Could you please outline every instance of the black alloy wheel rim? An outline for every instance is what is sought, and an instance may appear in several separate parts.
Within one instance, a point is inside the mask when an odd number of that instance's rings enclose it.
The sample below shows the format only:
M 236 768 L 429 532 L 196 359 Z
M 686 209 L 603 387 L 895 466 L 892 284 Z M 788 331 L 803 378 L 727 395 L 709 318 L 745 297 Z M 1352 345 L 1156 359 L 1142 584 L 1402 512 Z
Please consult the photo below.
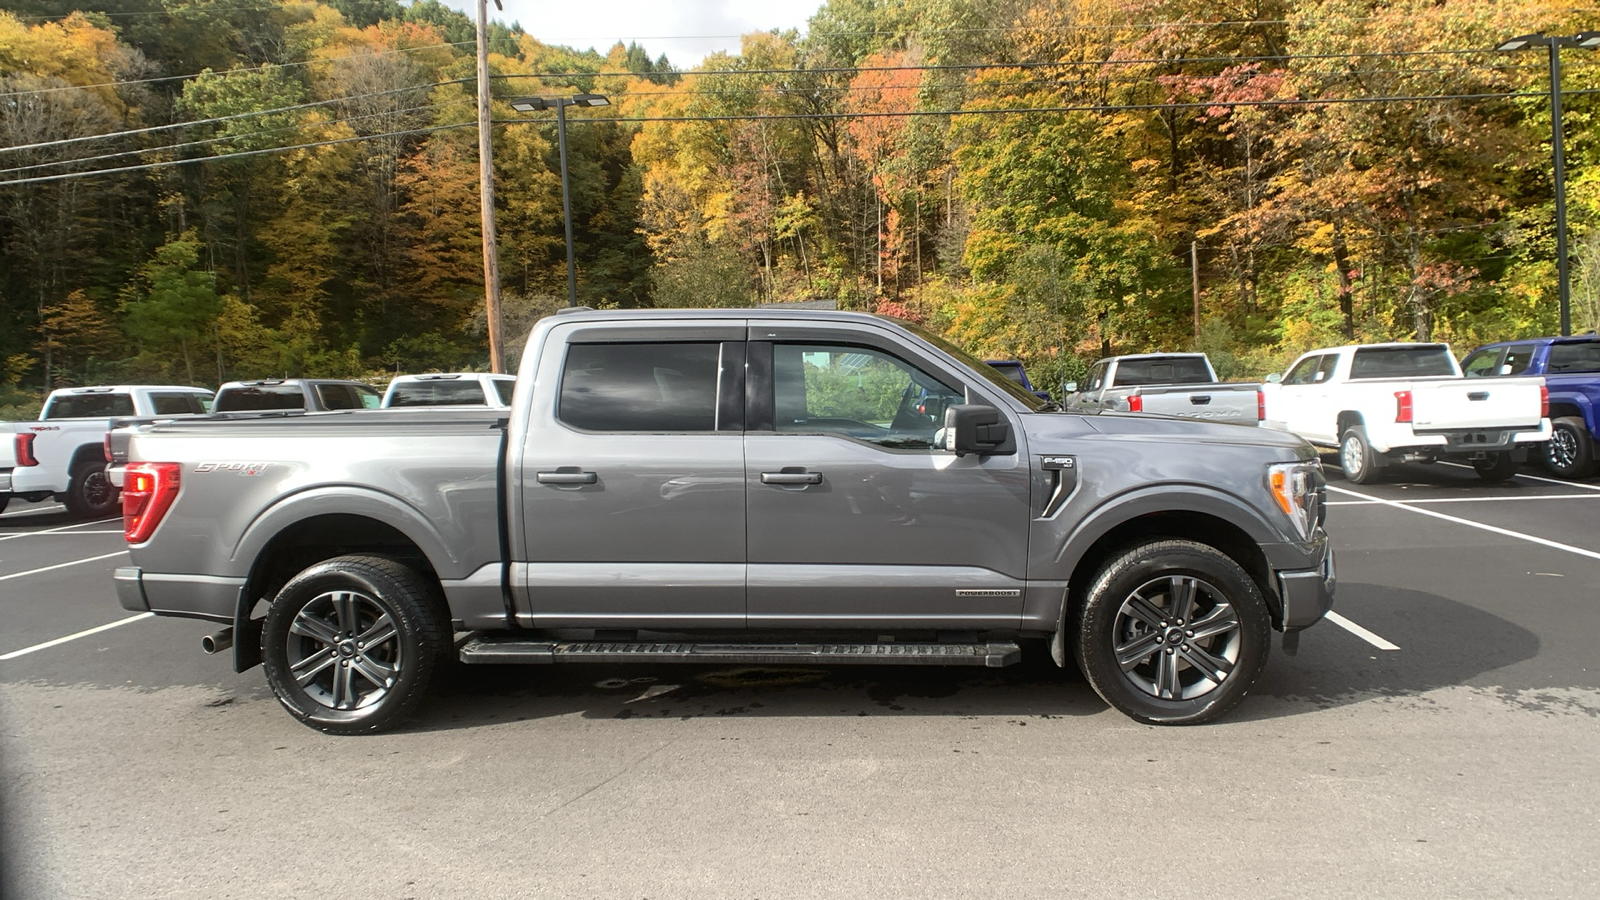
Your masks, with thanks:
M 1562 469 L 1569 468 L 1575 464 L 1577 457 L 1577 437 L 1567 428 L 1556 428 L 1548 445 L 1548 459 L 1555 466 Z
M 296 615 L 289 629 L 287 660 L 290 675 L 304 694 L 322 707 L 340 711 L 352 711 L 378 704 L 396 686 L 405 662 L 399 631 L 388 609 L 372 597 L 358 591 L 326 591 L 312 598 Z
M 95 508 L 107 507 L 112 501 L 116 490 L 102 468 L 86 474 L 83 484 L 83 495 L 88 504 Z
M 1118 609 L 1114 623 L 1113 651 L 1126 682 L 1141 693 L 1160 700 L 1183 701 L 1200 698 L 1223 686 L 1237 666 L 1242 648 L 1242 628 L 1234 608 L 1221 591 L 1209 583 L 1191 575 L 1170 575 L 1150 580 L 1129 593 Z

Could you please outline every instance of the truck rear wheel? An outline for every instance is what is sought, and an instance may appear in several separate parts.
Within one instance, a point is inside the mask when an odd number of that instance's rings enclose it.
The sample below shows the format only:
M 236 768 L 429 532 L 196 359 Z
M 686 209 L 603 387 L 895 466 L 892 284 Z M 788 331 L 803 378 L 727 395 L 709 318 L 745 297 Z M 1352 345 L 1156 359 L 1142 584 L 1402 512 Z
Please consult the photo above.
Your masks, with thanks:
M 1375 453 L 1369 443 L 1363 426 L 1356 425 L 1348 428 L 1341 437 L 1339 457 L 1342 471 L 1348 481 L 1357 484 L 1366 484 L 1377 480 L 1381 470 Z
M 1582 417 L 1560 417 L 1552 420 L 1552 439 L 1544 445 L 1542 460 L 1548 470 L 1559 477 L 1570 479 L 1586 478 L 1595 471 L 1594 442 Z
M 380 557 L 344 556 L 317 563 L 290 580 L 270 604 L 263 630 L 263 664 L 271 687 L 283 706 L 306 725 L 331 734 L 370 734 L 391 728 L 415 710 L 422 701 L 450 639 L 449 617 L 435 584 L 400 562 Z
M 1508 451 L 1488 452 L 1483 459 L 1473 459 L 1472 465 L 1480 477 L 1486 481 L 1497 483 L 1507 481 L 1514 477 L 1518 469 L 1518 465 L 1512 453 Z
M 120 492 L 111 482 L 106 472 L 106 465 L 102 460 L 89 458 L 78 461 L 71 468 L 68 488 L 64 497 L 64 504 L 71 514 L 82 517 L 97 518 L 108 516 L 119 510 Z
M 1235 561 L 1212 547 L 1190 541 L 1170 540 L 1139 544 L 1113 559 L 1094 576 L 1074 623 L 1077 659 L 1088 682 L 1107 702 L 1134 719 L 1151 724 L 1198 724 L 1215 719 L 1240 702 L 1256 681 L 1268 657 L 1271 625 L 1269 613 L 1259 588 Z

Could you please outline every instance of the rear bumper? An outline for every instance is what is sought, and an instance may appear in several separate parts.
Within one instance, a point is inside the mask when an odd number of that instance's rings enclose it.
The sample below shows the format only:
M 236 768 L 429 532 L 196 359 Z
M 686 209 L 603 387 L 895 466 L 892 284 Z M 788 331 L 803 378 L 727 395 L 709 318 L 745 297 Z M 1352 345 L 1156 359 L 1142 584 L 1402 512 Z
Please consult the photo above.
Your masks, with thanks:
M 159 615 L 202 619 L 233 625 L 245 579 L 210 576 L 146 573 L 137 566 L 116 568 L 113 578 L 119 604 L 130 611 L 148 611 Z
M 1467 453 L 1504 450 L 1520 444 L 1546 442 L 1552 437 L 1552 427 L 1549 418 L 1543 418 L 1537 428 L 1517 427 L 1494 427 L 1414 432 L 1410 437 L 1395 435 L 1393 446 L 1379 447 L 1375 437 L 1372 442 L 1374 449 L 1387 452 L 1430 451 L 1441 453 Z
M 1282 603 L 1283 631 L 1287 633 L 1310 627 L 1332 609 L 1336 582 L 1333 550 L 1329 548 L 1320 565 L 1310 570 L 1281 571 L 1277 573 L 1280 598 Z

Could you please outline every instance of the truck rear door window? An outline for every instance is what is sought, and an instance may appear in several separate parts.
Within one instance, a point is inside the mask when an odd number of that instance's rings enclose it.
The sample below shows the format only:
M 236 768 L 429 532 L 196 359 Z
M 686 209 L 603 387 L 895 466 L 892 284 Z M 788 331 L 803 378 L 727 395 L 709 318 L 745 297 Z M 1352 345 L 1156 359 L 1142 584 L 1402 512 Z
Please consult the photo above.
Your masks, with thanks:
M 606 432 L 710 432 L 715 430 L 720 343 L 644 343 L 576 344 L 569 346 L 562 377 L 557 412 L 559 421 L 579 429 Z
M 150 398 L 154 415 L 199 415 L 207 411 L 202 403 L 203 395 L 188 393 L 151 393 Z
M 1445 345 L 1420 345 L 1399 347 L 1370 347 L 1357 349 L 1353 358 L 1350 379 L 1401 379 L 1440 376 L 1452 376 L 1456 374 L 1452 359 Z
M 1115 380 L 1116 386 L 1133 386 L 1202 383 L 1210 383 L 1213 379 L 1204 359 L 1197 357 L 1179 357 L 1159 359 L 1128 359 L 1120 361 L 1116 369 Z
M 514 379 L 497 379 L 493 381 L 494 387 L 502 404 L 508 407 L 511 405 L 514 392 L 515 383 Z
M 58 396 L 52 400 L 44 417 L 46 419 L 95 418 L 104 417 L 130 417 L 136 414 L 131 396 L 124 393 L 87 393 Z
M 1600 372 L 1600 340 L 1583 343 L 1573 343 L 1553 344 L 1550 349 L 1547 372 L 1551 374 L 1584 373 Z

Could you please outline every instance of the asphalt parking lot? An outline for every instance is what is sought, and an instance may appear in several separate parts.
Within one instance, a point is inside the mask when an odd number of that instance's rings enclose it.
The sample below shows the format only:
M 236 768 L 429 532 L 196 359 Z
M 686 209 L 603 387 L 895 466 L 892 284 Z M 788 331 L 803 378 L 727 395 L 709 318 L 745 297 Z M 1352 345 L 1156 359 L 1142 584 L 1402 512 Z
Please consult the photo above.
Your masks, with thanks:
M 403 730 L 368 738 L 330 738 L 300 726 L 278 708 L 259 669 L 239 675 L 198 648 L 209 624 L 131 615 L 115 605 L 109 573 L 123 561 L 119 521 L 73 523 L 55 504 L 17 504 L 0 516 L 0 881 L 5 898 L 216 897 L 944 897 L 991 896 L 1552 897 L 1593 896 L 1600 862 L 1600 481 L 1558 482 L 1530 469 L 1503 486 L 1483 483 L 1468 468 L 1398 466 L 1382 484 L 1346 485 L 1332 467 L 1328 525 L 1339 555 L 1338 618 L 1306 633 L 1296 657 L 1275 650 L 1258 690 L 1221 723 L 1193 728 L 1142 727 L 1107 708 L 1077 674 L 1032 661 L 1004 670 L 689 667 L 453 669 L 421 716 Z

